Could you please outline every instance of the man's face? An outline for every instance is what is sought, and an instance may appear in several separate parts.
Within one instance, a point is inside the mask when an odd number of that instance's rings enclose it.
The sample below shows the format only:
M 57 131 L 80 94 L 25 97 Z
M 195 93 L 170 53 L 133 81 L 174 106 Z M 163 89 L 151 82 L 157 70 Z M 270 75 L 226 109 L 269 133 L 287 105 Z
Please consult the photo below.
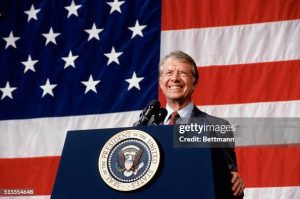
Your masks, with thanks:
M 192 71 L 192 66 L 186 63 L 182 63 L 178 61 L 175 58 L 169 57 L 162 66 L 162 69 L 159 81 L 160 86 L 162 90 L 168 101 L 177 101 L 181 103 L 191 100 L 191 97 L 194 90 L 195 90 L 196 84 L 194 84 L 194 77 Z

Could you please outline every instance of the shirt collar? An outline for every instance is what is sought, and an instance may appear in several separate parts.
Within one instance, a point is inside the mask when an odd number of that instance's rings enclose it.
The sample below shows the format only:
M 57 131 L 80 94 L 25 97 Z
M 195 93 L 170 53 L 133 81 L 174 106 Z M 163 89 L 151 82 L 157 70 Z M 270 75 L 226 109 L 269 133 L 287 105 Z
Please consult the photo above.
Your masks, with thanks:
M 194 103 L 192 102 L 191 102 L 183 108 L 178 111 L 177 111 L 179 115 L 182 119 L 187 121 L 190 117 L 192 113 L 194 107 Z M 166 109 L 168 113 L 164 121 L 165 125 L 169 119 L 170 116 L 174 111 L 169 105 L 168 103 L 166 106 Z

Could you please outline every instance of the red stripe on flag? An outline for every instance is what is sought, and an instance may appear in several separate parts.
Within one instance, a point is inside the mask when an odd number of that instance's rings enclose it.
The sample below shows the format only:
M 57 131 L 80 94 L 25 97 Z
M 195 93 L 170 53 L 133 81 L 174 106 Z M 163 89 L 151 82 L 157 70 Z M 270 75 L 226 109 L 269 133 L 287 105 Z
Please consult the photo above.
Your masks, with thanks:
M 234 25 L 247 24 L 278 21 L 296 19 L 300 19 L 300 0 L 291 0 L 287 1 L 279 0 L 266 1 L 258 0 L 245 1 L 235 0 L 184 0 L 186 1 L 178 0 L 162 0 L 162 30 L 170 30 L 194 28 L 210 27 Z
M 300 145 L 287 145 L 277 146 L 273 145 L 271 146 L 249 147 L 240 147 L 236 148 L 236 152 L 238 161 L 239 172 L 245 181 L 246 187 L 268 187 L 291 186 L 300 186 Z
M 270 62 L 266 63 L 244 64 L 229 66 L 221 66 L 199 67 L 198 69 L 200 76 L 200 80 L 194 94 L 193 98 L 196 105 L 209 105 L 232 104 L 258 102 L 284 101 L 300 99 L 300 87 L 297 86 L 300 78 L 300 69 L 299 71 L 300 60 L 296 60 L 292 61 Z M 160 90 L 160 94 L 159 96 L 162 104 L 165 104 L 165 100 Z M 292 89 L 286 89 L 288 88 L 294 88 Z
M 35 195 L 50 195 L 52 191 L 60 158 L 61 157 L 40 157 L 36 158 L 22 158 L 4 159 L 0 159 L 0 188 L 12 188 L 17 189 L 19 188 L 34 189 Z

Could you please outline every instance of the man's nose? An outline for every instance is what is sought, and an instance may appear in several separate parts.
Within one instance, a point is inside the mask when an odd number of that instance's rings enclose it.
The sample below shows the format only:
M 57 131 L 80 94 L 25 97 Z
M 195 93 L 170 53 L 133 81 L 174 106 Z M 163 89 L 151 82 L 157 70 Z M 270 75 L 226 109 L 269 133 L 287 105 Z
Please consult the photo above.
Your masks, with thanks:
M 171 79 L 173 81 L 180 81 L 180 76 L 178 72 L 179 71 L 176 71 L 172 74 Z

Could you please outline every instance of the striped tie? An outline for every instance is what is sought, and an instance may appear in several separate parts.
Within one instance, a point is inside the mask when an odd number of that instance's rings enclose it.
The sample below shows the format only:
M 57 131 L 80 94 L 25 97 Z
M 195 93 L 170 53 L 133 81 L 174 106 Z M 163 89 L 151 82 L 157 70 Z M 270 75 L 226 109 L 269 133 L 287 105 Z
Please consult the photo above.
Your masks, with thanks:
M 169 124 L 170 125 L 176 124 L 176 120 L 180 117 L 178 113 L 178 111 L 177 113 L 176 111 L 172 113 L 170 117 Z

